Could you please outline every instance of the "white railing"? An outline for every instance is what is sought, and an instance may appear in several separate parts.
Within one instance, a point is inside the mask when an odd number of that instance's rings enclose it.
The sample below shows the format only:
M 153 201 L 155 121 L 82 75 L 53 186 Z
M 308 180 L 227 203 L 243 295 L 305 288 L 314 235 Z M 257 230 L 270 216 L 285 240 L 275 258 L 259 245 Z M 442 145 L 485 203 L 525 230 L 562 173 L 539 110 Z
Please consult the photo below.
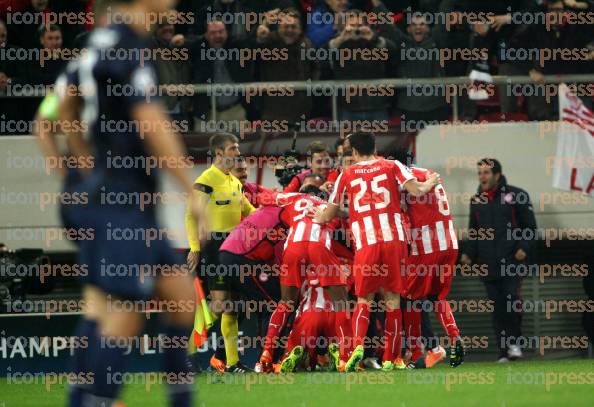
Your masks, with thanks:
M 211 101 L 211 119 L 216 121 L 216 98 L 221 91 L 232 92 L 240 95 L 248 89 L 260 92 L 269 89 L 292 89 L 296 91 L 304 91 L 323 88 L 335 90 L 331 93 L 332 103 L 332 121 L 337 121 L 338 117 L 337 90 L 350 86 L 356 86 L 363 89 L 368 87 L 389 86 L 396 89 L 406 88 L 412 85 L 447 86 L 453 86 L 468 85 L 472 82 L 467 75 L 463 77 L 414 78 L 389 78 L 373 80 L 359 80 L 341 81 L 337 80 L 309 81 L 259 82 L 224 84 L 192 84 L 195 94 L 207 94 Z M 587 83 L 594 82 L 594 73 L 592 74 L 556 75 L 544 76 L 544 80 L 537 85 L 546 85 L 564 83 Z M 493 85 L 536 84 L 529 76 L 493 76 Z M 10 96 L 2 97 L 39 97 L 44 96 L 45 92 L 37 88 L 25 87 L 20 91 L 13 91 Z M 458 121 L 458 92 L 451 93 L 453 120 Z M 189 84 L 166 84 L 172 87 L 178 86 L 187 88 Z

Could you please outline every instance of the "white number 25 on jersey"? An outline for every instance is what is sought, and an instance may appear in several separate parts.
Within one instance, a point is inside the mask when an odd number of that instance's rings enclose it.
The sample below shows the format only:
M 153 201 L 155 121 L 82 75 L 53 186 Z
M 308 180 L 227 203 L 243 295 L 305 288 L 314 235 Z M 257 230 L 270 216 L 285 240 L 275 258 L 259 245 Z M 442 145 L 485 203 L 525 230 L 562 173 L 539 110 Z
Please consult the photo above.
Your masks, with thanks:
M 350 186 L 352 187 L 359 186 L 360 190 L 355 195 L 353 201 L 353 208 L 359 213 L 365 212 L 371 210 L 371 203 L 368 203 L 361 205 L 362 198 L 366 196 L 368 189 L 382 196 L 382 200 L 373 202 L 374 208 L 379 210 L 387 207 L 390 202 L 390 195 L 388 189 L 378 184 L 381 182 L 387 180 L 387 174 L 380 174 L 372 179 L 369 183 L 371 188 L 368 188 L 368 182 L 362 178 L 358 178 L 351 181 Z M 367 195 L 367 201 L 371 195 Z

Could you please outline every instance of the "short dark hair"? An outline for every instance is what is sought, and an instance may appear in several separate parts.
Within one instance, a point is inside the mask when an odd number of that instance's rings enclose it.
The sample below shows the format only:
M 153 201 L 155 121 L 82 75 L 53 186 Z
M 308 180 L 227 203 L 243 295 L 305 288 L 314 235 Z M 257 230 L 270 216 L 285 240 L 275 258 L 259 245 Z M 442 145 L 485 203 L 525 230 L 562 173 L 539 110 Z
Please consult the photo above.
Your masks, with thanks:
M 370 132 L 356 132 L 348 136 L 350 147 L 355 150 L 361 155 L 372 155 L 375 151 L 375 137 L 374 133 Z
M 411 166 L 414 162 L 414 153 L 406 148 L 399 148 L 394 152 L 393 157 L 394 159 L 399 161 L 405 165 L 407 166 Z
M 48 32 L 60 31 L 61 33 L 61 30 L 59 26 L 55 24 L 43 24 L 39 26 L 38 30 L 38 34 L 39 38 L 43 37 L 44 34 Z
M 301 193 L 308 194 L 315 196 L 323 200 L 327 200 L 328 198 L 328 194 L 320 189 L 320 188 L 314 185 L 311 184 L 304 187 L 300 190 Z
M 234 135 L 230 133 L 219 133 L 210 137 L 209 142 L 209 147 L 211 154 L 215 154 L 215 149 L 224 149 L 226 143 L 238 143 L 238 138 Z
M 501 174 L 502 172 L 502 168 L 501 164 L 497 159 L 491 158 L 483 158 L 477 162 L 478 167 L 479 166 L 486 166 L 490 167 L 494 175 L 495 174 Z
M 307 150 L 307 156 L 310 157 L 314 155 L 312 154 L 326 152 L 328 151 L 326 144 L 320 141 L 314 141 L 308 145 Z
M 298 9 L 297 9 L 293 7 L 288 7 L 282 10 L 281 10 L 280 14 L 283 15 L 292 17 L 298 19 L 301 24 L 301 18 L 302 18 L 301 14 Z

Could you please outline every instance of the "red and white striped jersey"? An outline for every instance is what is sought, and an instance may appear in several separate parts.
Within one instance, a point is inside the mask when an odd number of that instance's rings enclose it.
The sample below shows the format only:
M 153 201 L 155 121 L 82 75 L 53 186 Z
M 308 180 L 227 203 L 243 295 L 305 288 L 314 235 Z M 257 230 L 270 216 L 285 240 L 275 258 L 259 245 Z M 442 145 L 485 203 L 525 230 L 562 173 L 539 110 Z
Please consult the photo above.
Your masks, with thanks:
M 405 166 L 397 160 L 392 161 L 381 158 L 356 163 L 340 174 L 328 202 L 338 205 L 345 194 L 349 204 L 349 214 L 350 226 L 355 242 L 356 250 L 378 243 L 397 240 L 405 242 L 406 238 L 402 223 L 400 186 L 415 178 Z
M 276 197 L 276 203 L 284 209 L 281 215 L 281 220 L 290 228 L 285 246 L 291 243 L 304 242 L 319 242 L 325 245 L 329 250 L 331 247 L 331 234 L 332 228 L 328 225 L 320 225 L 307 215 L 315 207 L 325 207 L 328 203 L 310 194 L 298 193 L 279 193 Z
M 419 197 L 416 197 L 410 194 L 406 194 L 406 200 L 407 212 L 411 226 L 411 255 L 430 254 L 436 251 L 443 251 L 447 250 L 458 249 L 458 242 L 451 214 L 446 192 L 442 184 L 439 184 L 426 194 Z M 418 167 L 410 167 L 411 172 L 421 183 L 434 171 Z
M 318 285 L 318 280 L 306 280 L 301 287 L 300 298 L 300 302 L 297 311 L 296 316 L 308 311 L 320 312 L 325 311 L 334 311 L 333 305 L 324 288 Z

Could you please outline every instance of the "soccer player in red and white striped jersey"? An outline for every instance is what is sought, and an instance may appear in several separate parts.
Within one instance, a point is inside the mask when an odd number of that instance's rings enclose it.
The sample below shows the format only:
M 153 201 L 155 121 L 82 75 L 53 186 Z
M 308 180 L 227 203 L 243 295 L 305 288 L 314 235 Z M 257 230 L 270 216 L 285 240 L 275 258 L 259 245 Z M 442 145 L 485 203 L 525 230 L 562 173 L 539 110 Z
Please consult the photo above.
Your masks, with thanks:
M 392 161 L 375 157 L 375 137 L 372 133 L 358 132 L 347 137 L 356 163 L 340 174 L 325 211 L 316 210 L 314 219 L 321 223 L 330 221 L 338 211 L 340 202 L 345 196 L 349 203 L 349 223 L 355 242 L 355 251 L 353 267 L 355 290 L 358 300 L 352 320 L 353 337 L 355 348 L 346 365 L 346 371 L 355 371 L 365 351 L 363 345 L 369 322 L 370 305 L 375 293 L 383 290 L 386 309 L 385 313 L 383 369 L 392 370 L 396 361 L 398 369 L 404 367 L 400 357 L 402 328 L 400 306 L 400 294 L 405 287 L 403 267 L 407 254 L 407 245 L 402 223 L 400 186 L 415 196 L 425 194 L 439 182 L 439 174 L 433 174 L 424 182 L 417 181 L 405 165 L 397 161 Z
M 314 360 L 316 347 L 324 344 L 319 338 L 323 338 L 329 349 L 337 347 L 335 343 L 329 343 L 337 337 L 335 322 L 335 317 L 333 304 L 324 288 L 319 285 L 319 281 L 314 279 L 305 281 L 301 289 L 301 299 L 295 317 L 292 329 L 288 337 L 285 355 L 280 367 L 280 371 L 284 373 L 293 371 L 306 352 L 309 354 L 310 360 Z
M 316 207 L 324 207 L 328 204 L 318 196 L 328 196 L 315 185 L 309 185 L 302 188 L 302 193 L 277 193 L 276 198 L 277 205 L 284 208 L 281 214 L 281 221 L 290 228 L 288 234 L 283 255 L 280 278 L 281 290 L 281 300 L 271 317 L 264 345 L 264 349 L 260 362 L 266 370 L 271 365 L 273 344 L 293 310 L 299 289 L 304 281 L 314 279 L 319 281 L 319 285 L 325 289 L 335 305 L 335 319 L 337 332 L 344 333 L 339 339 L 342 359 L 346 359 L 344 343 L 350 338 L 351 328 L 347 308 L 346 276 L 343 271 L 343 265 L 332 249 L 332 235 L 335 225 L 321 224 L 315 221 L 309 216 L 309 212 Z M 334 222 L 339 223 L 337 218 Z
M 445 189 L 442 184 L 438 184 L 428 193 L 420 198 L 406 194 L 406 210 L 410 221 L 411 231 L 411 253 L 407 270 L 407 284 L 404 296 L 413 300 L 419 300 L 427 297 L 433 302 L 435 314 L 448 336 L 451 345 L 450 364 L 455 367 L 463 362 L 464 354 L 459 331 L 449 304 L 445 299 L 449 293 L 458 254 L 458 242 Z M 431 367 L 445 357 L 445 350 L 440 346 L 429 351 L 422 360 L 422 350 L 415 339 L 421 336 L 421 308 L 410 302 L 404 310 L 405 328 L 410 340 L 412 355 L 411 361 L 418 367 Z M 411 165 L 410 172 L 420 181 L 426 180 L 433 171 Z

